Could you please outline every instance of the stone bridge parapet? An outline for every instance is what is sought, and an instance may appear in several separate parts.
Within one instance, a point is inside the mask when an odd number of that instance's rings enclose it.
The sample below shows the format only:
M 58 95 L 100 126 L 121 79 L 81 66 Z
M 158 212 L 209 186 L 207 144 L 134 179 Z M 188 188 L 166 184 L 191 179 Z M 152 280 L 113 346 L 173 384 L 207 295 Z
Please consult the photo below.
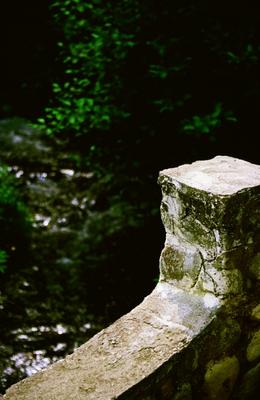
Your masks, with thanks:
M 125 399 L 156 400 L 221 400 L 230 399 L 247 400 L 257 398 L 260 388 L 260 308 L 259 297 L 260 273 L 260 167 L 241 160 L 225 156 L 218 156 L 212 159 L 161 171 L 159 179 L 162 191 L 161 215 L 166 232 L 166 242 L 160 258 L 160 280 L 151 294 L 145 298 L 141 304 L 107 328 L 103 330 L 64 359 L 9 388 L 4 396 L 5 400 L 99 400 Z

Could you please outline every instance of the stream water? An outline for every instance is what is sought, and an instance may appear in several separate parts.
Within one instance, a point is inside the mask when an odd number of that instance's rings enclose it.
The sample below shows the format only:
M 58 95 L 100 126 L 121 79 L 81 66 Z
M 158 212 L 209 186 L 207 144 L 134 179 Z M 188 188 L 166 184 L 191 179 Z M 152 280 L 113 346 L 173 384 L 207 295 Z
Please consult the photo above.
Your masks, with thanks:
M 6 270 L 0 273 L 0 393 L 4 393 L 11 384 L 45 367 L 71 352 L 101 329 L 138 304 L 152 289 L 158 276 L 158 260 L 164 237 L 159 215 L 150 213 L 149 187 L 139 183 L 135 176 L 124 176 L 125 182 L 116 186 L 116 195 L 109 204 L 109 173 L 102 183 L 92 172 L 80 167 L 79 155 L 70 148 L 32 127 L 28 122 L 15 118 L 0 121 L 0 163 L 7 165 L 31 217 L 31 227 L 27 232 L 11 214 L 9 223 L 2 219 L 2 228 L 9 233 L 8 262 Z M 129 197 L 120 197 L 125 191 Z M 157 188 L 155 176 L 153 186 Z M 13 229 L 5 227 L 10 223 Z
M 0 363 L 1 381 L 0 392 L 4 393 L 7 387 L 18 380 L 35 372 L 63 357 L 98 331 L 109 321 L 91 312 L 82 297 L 84 289 L 79 288 L 81 276 L 78 272 L 83 267 L 79 249 L 83 249 L 87 234 L 84 222 L 91 217 L 90 207 L 88 195 L 89 183 L 93 177 L 91 172 L 76 170 L 65 153 L 60 153 L 50 141 L 47 144 L 42 135 L 24 121 L 19 119 L 0 121 L 0 160 L 8 165 L 9 171 L 16 179 L 20 190 L 32 216 L 32 227 L 28 246 L 24 247 L 23 255 L 15 262 L 12 270 L 0 275 L 1 284 L 0 289 L 0 320 L 1 324 L 0 341 Z

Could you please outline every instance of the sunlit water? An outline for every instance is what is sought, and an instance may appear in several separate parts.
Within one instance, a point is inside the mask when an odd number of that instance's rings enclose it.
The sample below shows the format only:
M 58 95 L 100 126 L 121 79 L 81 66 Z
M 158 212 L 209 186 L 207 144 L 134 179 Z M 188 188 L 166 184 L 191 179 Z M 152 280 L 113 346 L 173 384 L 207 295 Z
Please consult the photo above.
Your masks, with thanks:
M 80 234 L 86 220 L 90 203 L 93 205 L 93 199 L 88 199 L 88 182 L 94 175 L 90 172 L 77 170 L 56 161 L 56 155 L 52 155 L 49 147 L 42 143 L 41 139 L 33 136 L 33 130 L 23 126 L 21 133 L 16 133 L 14 128 L 5 128 L 5 124 L 0 124 L 0 155 L 24 192 L 26 201 L 31 213 L 33 231 L 28 256 L 28 267 L 23 259 L 23 266 L 16 265 L 16 272 L 7 276 L 2 294 L 0 289 L 0 313 L 2 326 L 0 336 L 0 360 L 1 378 L 0 393 L 4 391 L 11 384 L 44 368 L 68 354 L 103 327 L 102 318 L 95 318 L 89 313 L 85 304 L 80 304 L 80 295 L 76 296 L 77 287 L 70 289 L 72 278 L 80 263 L 74 249 L 81 245 L 81 239 L 86 233 Z M 15 253 L 17 249 L 13 245 L 11 251 Z
M 144 235 L 135 229 L 135 224 L 128 207 L 123 211 L 107 204 L 104 183 L 100 182 L 91 171 L 81 170 L 78 162 L 71 161 L 71 149 L 68 153 L 57 143 L 52 143 L 24 122 L 16 121 L 0 121 L 0 160 L 9 166 L 10 173 L 15 179 L 24 202 L 29 209 L 31 217 L 31 227 L 25 240 L 23 236 L 24 228 L 13 223 L 12 238 L 8 252 L 11 260 L 6 269 L 0 276 L 0 393 L 4 393 L 10 385 L 64 357 L 118 317 L 131 309 L 151 291 L 153 283 L 153 264 L 157 268 L 157 258 L 153 260 L 151 248 L 157 249 L 157 241 L 142 243 Z M 16 237 L 20 228 L 21 237 Z M 152 230 L 149 225 L 145 230 Z M 122 221 L 125 217 L 123 230 Z

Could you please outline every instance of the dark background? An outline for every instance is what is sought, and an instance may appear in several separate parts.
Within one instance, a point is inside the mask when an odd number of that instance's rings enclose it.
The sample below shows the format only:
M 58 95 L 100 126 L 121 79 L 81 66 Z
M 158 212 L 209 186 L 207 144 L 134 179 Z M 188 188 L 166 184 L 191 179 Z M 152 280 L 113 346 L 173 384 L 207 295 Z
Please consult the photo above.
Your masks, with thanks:
M 197 155 L 205 158 L 217 153 L 228 154 L 257 162 L 258 154 L 255 143 L 258 132 L 259 120 L 259 6 L 250 1 L 244 4 L 231 1 L 227 3 L 221 1 L 212 5 L 205 1 L 169 2 L 165 0 L 161 3 L 154 1 L 149 3 L 143 2 L 143 15 L 141 22 L 140 45 L 129 52 L 126 71 L 121 70 L 121 79 L 125 82 L 122 97 L 134 88 L 129 105 L 135 118 L 131 129 L 136 129 L 137 124 L 146 123 L 146 117 L 153 124 L 156 131 L 160 130 L 162 136 L 166 130 L 178 130 L 175 123 L 188 114 L 208 113 L 217 99 L 224 101 L 225 108 L 231 109 L 239 119 L 239 123 L 222 126 L 217 133 L 217 139 L 213 147 L 206 140 L 197 143 L 194 138 L 182 138 L 179 146 L 177 135 L 166 134 L 167 145 L 163 150 L 167 163 L 171 163 L 171 156 L 168 149 L 178 146 L 179 150 L 174 153 L 174 157 L 181 153 L 179 159 L 183 158 L 184 148 L 189 154 L 192 146 L 200 147 Z M 59 57 L 58 41 L 63 38 L 62 24 L 58 25 L 52 17 L 50 6 L 53 2 L 41 0 L 35 2 L 14 0 L 10 2 L 2 2 L 0 13 L 0 44 L 1 48 L 0 83 L 0 111 L 2 118 L 10 116 L 20 116 L 35 119 L 43 114 L 53 96 L 52 83 L 63 75 L 64 66 Z M 188 74 L 178 77 L 178 82 L 171 79 L 151 82 L 147 74 L 147 65 L 156 63 L 156 55 L 144 45 L 145 40 L 154 40 L 158 38 L 167 46 L 170 35 L 179 35 L 182 48 L 178 48 L 177 61 L 187 57 L 192 59 Z M 155 109 L 147 106 L 146 99 L 152 91 L 152 98 L 156 93 L 162 98 L 171 96 L 173 87 L 181 96 L 186 90 L 193 95 L 183 114 L 161 116 Z M 165 61 L 168 65 L 173 61 L 169 58 L 173 55 L 170 49 Z M 227 52 L 237 55 L 237 59 L 228 57 Z M 157 146 L 151 143 L 151 151 L 157 151 Z M 246 54 L 247 45 L 252 46 L 252 51 Z
M 23 365 L 17 366 L 12 358 L 15 354 L 47 350 L 50 361 L 62 357 L 99 330 L 138 304 L 154 287 L 158 278 L 158 260 L 165 236 L 159 213 L 161 194 L 156 182 L 159 170 L 219 155 L 230 155 L 255 163 L 259 163 L 260 67 L 260 6 L 251 2 L 186 0 L 102 1 L 69 0 L 45 1 L 13 1 L 0 4 L 0 116 L 1 164 L 7 164 L 11 172 L 0 174 L 0 183 L 10 195 L 0 194 L 0 248 L 8 257 L 0 277 L 1 322 L 2 326 L 0 368 L 4 371 L 11 366 L 15 373 L 3 375 L 2 390 L 26 375 Z M 32 228 L 35 214 L 44 199 L 30 199 L 27 188 L 34 185 L 39 189 L 39 179 L 29 175 L 47 172 L 50 185 L 57 185 L 62 196 L 48 198 L 46 207 L 52 218 L 66 214 L 72 234 L 65 239 L 61 228 L 55 237 L 47 229 Z M 62 339 L 66 346 L 64 351 L 53 352 L 51 345 L 60 341 L 62 337 L 52 332 L 45 336 L 39 329 L 32 341 L 30 328 L 44 325 L 51 329 L 59 323 L 68 328 Z M 11 131 L 30 141 L 19 155 L 6 144 Z M 86 211 L 76 214 L 70 212 L 71 193 L 88 198 Z M 65 168 L 73 169 L 80 177 L 67 184 L 60 171 Z M 18 116 L 39 124 L 30 131 L 20 122 L 8 123 Z M 32 157 L 39 141 L 49 152 Z M 24 169 L 22 177 L 17 183 L 13 166 Z M 15 333 L 19 330 L 30 338 L 22 342 Z M 87 333 L 80 330 L 87 321 L 91 327 Z M 68 258 L 73 261 L 62 264 L 56 260 Z M 87 173 L 93 174 L 86 180 L 82 175 Z M 40 266 L 37 272 L 32 268 L 35 263 Z M 30 284 L 24 289 L 24 279 Z
M 40 0 L 36 2 L 26 1 L 14 1 L 8 2 L 1 2 L 0 11 L 0 49 L 1 47 L 0 84 L 1 89 L 0 96 L 0 110 L 2 118 L 9 116 L 20 116 L 30 118 L 40 115 L 51 95 L 51 82 L 53 78 L 55 67 L 57 33 L 51 18 L 49 7 L 50 1 Z

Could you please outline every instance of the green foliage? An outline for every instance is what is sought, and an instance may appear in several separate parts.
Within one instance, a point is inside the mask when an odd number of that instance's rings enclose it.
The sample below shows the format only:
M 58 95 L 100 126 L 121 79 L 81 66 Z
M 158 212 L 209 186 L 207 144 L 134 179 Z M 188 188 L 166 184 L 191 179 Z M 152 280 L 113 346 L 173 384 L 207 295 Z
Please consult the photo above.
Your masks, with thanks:
M 237 122 L 237 118 L 234 116 L 233 112 L 227 112 L 223 110 L 223 105 L 220 103 L 216 103 L 213 112 L 202 116 L 195 115 L 189 120 L 187 120 L 183 123 L 182 130 L 188 134 L 191 134 L 195 136 L 200 136 L 205 134 L 209 135 L 217 128 L 218 128 L 227 121 Z M 209 137 L 213 140 L 216 138 L 212 135 Z
M 255 45 L 255 46 L 250 43 L 246 43 L 244 47 L 245 48 L 240 49 L 239 54 L 235 52 L 231 51 L 227 51 L 227 59 L 229 63 L 238 65 L 241 64 L 257 64 L 259 61 L 260 51 L 260 47 L 259 45 Z
M 244 141 L 244 132 L 253 132 L 252 126 L 258 124 L 259 86 L 259 21 L 250 8 L 246 14 L 237 3 L 233 4 L 221 1 L 213 4 L 204 1 L 196 2 L 190 0 L 164 1 L 110 0 L 105 2 L 100 0 L 56 0 L 51 7 L 56 26 L 60 34 L 60 67 L 63 72 L 54 79 L 52 101 L 40 123 L 45 124 L 49 133 L 63 135 L 70 149 L 82 155 L 80 161 L 74 158 L 75 162 L 93 173 L 90 190 L 94 193 L 90 212 L 95 217 L 89 220 L 87 240 L 88 244 L 83 246 L 87 253 L 84 257 L 94 269 L 100 264 L 121 270 L 124 262 L 109 259 L 119 251 L 118 260 L 123 253 L 134 252 L 128 239 L 133 231 L 149 235 L 146 226 L 155 226 L 154 222 L 158 215 L 160 196 L 155 187 L 156 177 L 160 169 L 192 161 L 197 158 L 208 158 L 218 153 L 236 155 L 243 158 L 250 140 Z M 154 250 L 149 248 L 143 260 Z M 138 245 L 135 249 L 137 259 L 139 250 Z
M 0 251 L 0 271 L 1 273 L 5 271 L 6 267 L 7 257 L 8 259 L 7 253 L 5 251 L 1 250 Z
M 27 239 L 26 238 L 30 231 L 31 223 L 31 219 L 27 208 L 19 195 L 19 192 L 13 177 L 10 173 L 8 167 L 1 165 L 0 168 L 0 229 L 1 233 L 0 240 L 0 268 L 2 272 L 4 272 L 7 261 L 16 254 L 24 252 L 24 247 Z
M 165 145 L 175 140 L 166 127 L 173 126 L 175 134 L 188 135 L 200 141 L 206 134 L 213 142 L 216 138 L 216 130 L 222 132 L 236 122 L 236 130 L 239 119 L 237 113 L 242 112 L 238 96 L 234 102 L 234 94 L 238 94 L 241 89 L 242 98 L 254 95 L 254 67 L 259 64 L 259 55 L 260 47 L 256 39 L 257 22 L 250 13 L 252 23 L 249 28 L 243 21 L 241 10 L 237 9 L 234 17 L 238 25 L 234 29 L 226 26 L 224 11 L 229 15 L 234 9 L 221 3 L 211 9 L 203 2 L 195 3 L 189 0 L 185 3 L 165 1 L 160 7 L 156 2 L 129 0 L 119 2 L 112 0 L 105 2 L 98 0 L 85 1 L 81 0 L 56 0 L 52 4 L 51 8 L 56 27 L 60 33 L 60 67 L 62 71 L 53 81 L 53 99 L 39 123 L 47 127 L 47 133 L 54 134 L 61 133 L 70 137 L 86 136 L 88 139 L 84 141 L 85 151 L 92 161 L 98 154 L 98 163 L 100 168 L 100 147 L 106 159 L 106 145 L 121 153 L 124 159 L 126 147 L 138 145 L 146 141 L 150 148 L 151 137 L 156 137 L 153 150 L 158 149 L 159 135 Z M 241 86 L 245 74 L 250 74 L 251 69 L 253 73 L 244 90 Z M 104 139 L 104 134 L 110 135 L 110 140 Z M 240 32 L 243 23 L 244 35 Z M 209 112 L 210 104 L 214 111 Z
M 52 8 L 55 21 L 63 30 L 64 34 L 63 40 L 59 44 L 64 65 L 64 78 L 53 83 L 53 92 L 56 96 L 52 106 L 46 109 L 46 119 L 39 118 L 39 124 L 47 124 L 49 133 L 72 129 L 76 133 L 81 134 L 92 129 L 108 130 L 112 122 L 118 119 L 127 117 L 128 115 L 123 104 L 117 104 L 117 97 L 122 88 L 122 84 L 119 73 L 120 67 L 128 54 L 128 50 L 135 46 L 135 30 L 132 10 L 135 6 L 135 1 L 131 2 L 123 1 L 123 7 L 113 2 L 103 2 L 96 0 L 87 2 L 80 0 L 54 1 Z M 124 25 L 127 19 L 129 25 Z
M 19 214 L 23 216 L 25 220 L 30 220 L 27 208 L 21 200 L 17 190 L 14 177 L 11 175 L 8 167 L 4 165 L 0 166 L 0 217 L 2 214 L 4 206 L 5 207 L 16 209 Z
M 221 1 L 211 7 L 205 2 L 167 0 L 161 3 L 157 2 L 130 0 L 117 1 L 85 0 L 55 0 L 52 5 L 52 12 L 56 26 L 60 34 L 60 66 L 62 73 L 53 82 L 53 99 L 40 123 L 46 125 L 48 133 L 63 134 L 66 140 L 83 154 L 85 165 L 100 180 L 107 176 L 112 177 L 107 185 L 110 189 L 109 196 L 121 193 L 118 176 L 139 176 L 141 181 L 149 180 L 155 182 L 157 171 L 166 166 L 172 166 L 219 152 L 225 154 L 230 148 L 235 155 L 234 142 L 237 146 L 237 155 L 242 157 L 246 147 L 237 138 L 243 135 L 249 124 L 258 123 L 257 113 L 253 111 L 260 100 L 259 89 L 259 22 L 253 10 L 247 10 L 246 14 L 239 6 L 225 3 Z M 227 22 L 227 16 L 237 22 L 231 27 Z M 202 147 L 206 143 L 210 145 L 209 150 Z
M 13 178 L 12 178 L 10 173 L 8 167 L 4 165 L 0 165 L 0 204 L 11 204 L 15 201 L 16 195 L 15 196 L 14 182 Z

